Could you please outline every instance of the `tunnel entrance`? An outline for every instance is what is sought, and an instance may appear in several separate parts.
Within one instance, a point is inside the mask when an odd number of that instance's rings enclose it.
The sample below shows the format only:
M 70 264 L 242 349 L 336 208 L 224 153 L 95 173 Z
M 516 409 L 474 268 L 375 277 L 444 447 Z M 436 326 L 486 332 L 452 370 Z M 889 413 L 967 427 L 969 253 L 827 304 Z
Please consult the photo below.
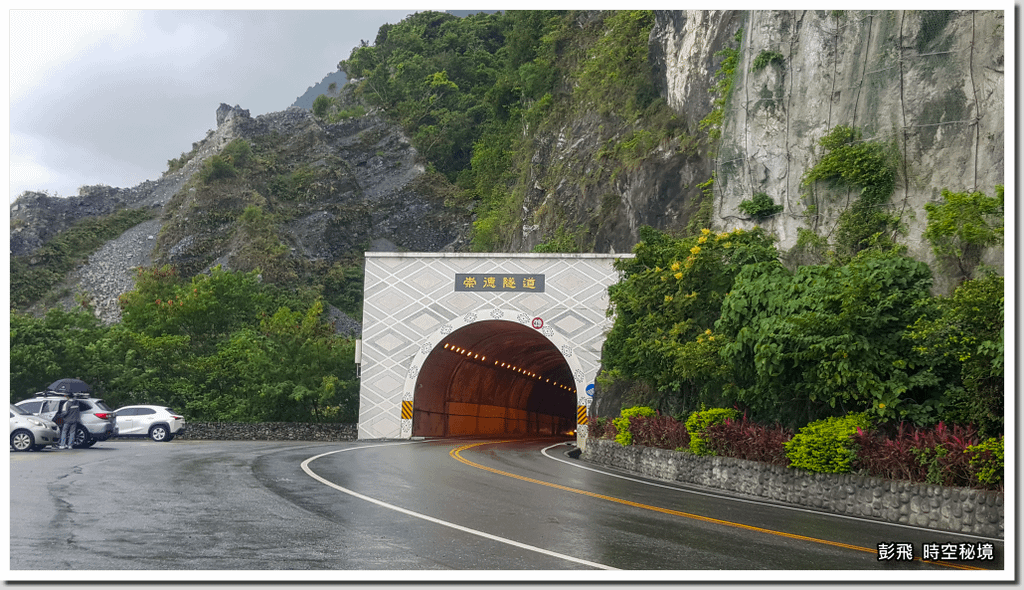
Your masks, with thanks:
M 565 434 L 575 429 L 577 392 L 572 370 L 560 350 L 539 331 L 512 321 L 490 320 L 469 324 L 445 336 L 427 355 L 416 381 L 412 412 L 412 435 L 432 437 L 465 436 L 553 435 Z

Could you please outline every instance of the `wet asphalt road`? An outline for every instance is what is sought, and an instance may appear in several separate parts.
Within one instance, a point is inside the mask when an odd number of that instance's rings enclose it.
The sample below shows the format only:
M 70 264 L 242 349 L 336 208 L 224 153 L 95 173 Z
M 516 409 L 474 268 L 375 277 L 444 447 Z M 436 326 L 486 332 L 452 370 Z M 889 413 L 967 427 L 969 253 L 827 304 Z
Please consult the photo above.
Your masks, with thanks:
M 841 570 L 865 570 L 875 580 L 993 581 L 1003 575 L 1003 542 L 795 510 L 614 477 L 565 456 L 569 448 L 557 440 L 498 442 L 466 439 L 413 442 L 341 442 L 107 441 L 87 450 L 11 453 L 11 579 L 27 579 L 20 570 L 180 570 L 185 572 L 287 570 L 370 572 L 419 571 L 423 580 L 436 579 L 427 572 L 495 570 L 526 572 L 578 570 L 580 580 L 628 580 L 602 568 L 660 571 L 659 580 L 750 579 L 744 572 L 762 570 L 753 580 L 796 579 L 848 580 Z M 922 543 L 993 544 L 995 560 L 943 564 L 878 560 L 879 542 L 910 543 L 920 558 Z M 710 579 L 686 572 L 729 570 Z

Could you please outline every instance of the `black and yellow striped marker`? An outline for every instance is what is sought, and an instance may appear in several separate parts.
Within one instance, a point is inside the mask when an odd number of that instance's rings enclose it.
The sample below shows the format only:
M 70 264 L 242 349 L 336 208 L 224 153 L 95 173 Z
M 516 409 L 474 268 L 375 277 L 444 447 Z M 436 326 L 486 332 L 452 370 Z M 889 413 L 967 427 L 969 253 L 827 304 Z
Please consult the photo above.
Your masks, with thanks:
M 409 400 L 403 400 L 402 403 L 401 418 L 404 420 L 408 419 L 412 419 L 413 415 L 413 401 Z
M 586 405 L 579 405 L 577 411 L 577 425 L 585 425 L 588 423 L 587 410 Z

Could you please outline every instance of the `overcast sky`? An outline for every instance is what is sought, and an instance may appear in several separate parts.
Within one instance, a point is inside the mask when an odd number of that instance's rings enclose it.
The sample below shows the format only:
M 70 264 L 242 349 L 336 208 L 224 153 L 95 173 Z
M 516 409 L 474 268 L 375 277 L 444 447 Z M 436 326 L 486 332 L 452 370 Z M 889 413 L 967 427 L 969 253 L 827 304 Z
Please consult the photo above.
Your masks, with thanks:
M 79 186 L 98 184 L 127 188 L 159 177 L 167 168 L 167 161 L 187 151 L 216 126 L 215 110 L 222 102 L 248 109 L 252 116 L 283 110 L 337 67 L 363 39 L 372 43 L 381 24 L 398 22 L 415 10 L 362 11 L 352 10 L 320 11 L 10 10 L 10 113 L 10 202 L 27 189 L 62 196 L 77 196 Z

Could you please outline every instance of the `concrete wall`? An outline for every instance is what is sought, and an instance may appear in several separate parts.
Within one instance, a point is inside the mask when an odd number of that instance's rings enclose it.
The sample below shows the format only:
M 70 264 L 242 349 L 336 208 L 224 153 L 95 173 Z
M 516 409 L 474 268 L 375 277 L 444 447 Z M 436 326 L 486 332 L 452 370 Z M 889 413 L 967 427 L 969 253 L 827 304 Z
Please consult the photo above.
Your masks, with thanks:
M 590 439 L 581 456 L 582 460 L 629 471 L 643 476 L 685 484 L 690 484 L 837 514 L 870 518 L 887 522 L 919 526 L 933 529 L 1004 538 L 1004 495 L 998 492 L 882 479 L 852 474 L 821 474 L 728 457 L 699 456 L 684 452 L 637 446 L 624 447 L 611 440 Z

